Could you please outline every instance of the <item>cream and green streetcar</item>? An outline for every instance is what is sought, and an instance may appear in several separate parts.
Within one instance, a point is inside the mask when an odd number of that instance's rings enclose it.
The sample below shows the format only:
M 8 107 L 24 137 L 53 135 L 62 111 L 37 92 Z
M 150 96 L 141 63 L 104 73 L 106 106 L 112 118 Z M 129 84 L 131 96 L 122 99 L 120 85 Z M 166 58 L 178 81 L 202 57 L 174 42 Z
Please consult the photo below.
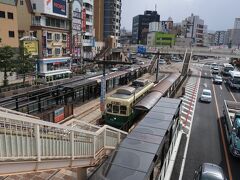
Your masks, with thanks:
M 105 119 L 105 123 L 114 127 L 118 128 L 122 128 L 127 125 L 129 127 L 128 128 L 132 125 L 137 114 L 137 113 L 133 108 L 135 104 L 145 96 L 148 92 L 154 85 L 155 84 L 146 79 L 138 79 L 134 81 L 133 80 L 132 85 L 119 88 L 117 91 L 106 99 L 106 110 L 104 118 Z

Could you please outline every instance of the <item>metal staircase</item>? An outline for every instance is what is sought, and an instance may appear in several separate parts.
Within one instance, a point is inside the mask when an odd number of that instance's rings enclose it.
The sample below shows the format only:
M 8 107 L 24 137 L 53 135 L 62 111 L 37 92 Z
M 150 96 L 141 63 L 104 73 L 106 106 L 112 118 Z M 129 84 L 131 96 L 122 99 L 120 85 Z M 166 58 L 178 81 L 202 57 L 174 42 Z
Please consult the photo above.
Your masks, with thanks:
M 114 149 L 121 140 L 121 139 L 125 137 L 127 133 L 108 126 L 99 127 L 77 121 L 73 124 L 65 125 L 61 125 L 43 121 L 32 116 L 2 108 L 0 108 L 0 175 L 5 175 L 15 173 L 29 172 L 34 171 L 54 169 L 74 167 L 87 167 L 94 166 L 100 162 L 103 156 L 105 156 L 108 150 Z

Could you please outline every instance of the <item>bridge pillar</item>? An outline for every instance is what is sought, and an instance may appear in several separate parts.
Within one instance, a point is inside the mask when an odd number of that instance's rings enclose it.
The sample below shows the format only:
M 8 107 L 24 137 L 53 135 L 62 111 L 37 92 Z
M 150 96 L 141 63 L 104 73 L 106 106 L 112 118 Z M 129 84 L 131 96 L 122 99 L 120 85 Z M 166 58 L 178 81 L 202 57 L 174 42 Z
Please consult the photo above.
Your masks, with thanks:
M 80 167 L 78 168 L 77 169 L 77 179 L 80 180 L 87 180 L 87 168 L 84 168 Z

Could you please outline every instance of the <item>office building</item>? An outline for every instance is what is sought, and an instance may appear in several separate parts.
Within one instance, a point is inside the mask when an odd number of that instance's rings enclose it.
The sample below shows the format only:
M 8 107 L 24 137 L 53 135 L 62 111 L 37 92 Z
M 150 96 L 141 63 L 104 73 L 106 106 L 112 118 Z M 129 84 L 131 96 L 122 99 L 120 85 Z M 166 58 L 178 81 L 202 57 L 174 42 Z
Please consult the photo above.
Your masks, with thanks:
M 160 22 L 160 15 L 156 12 L 158 11 L 146 11 L 145 10 L 144 15 L 138 15 L 134 17 L 133 16 L 132 31 L 132 43 L 135 44 L 147 44 L 147 35 L 149 31 L 149 23 L 154 22 Z
M 116 39 L 117 42 L 119 42 L 120 35 L 121 19 L 121 10 L 122 4 L 121 0 L 114 0 L 116 1 L 108 0 L 95 0 L 94 17 L 95 25 L 94 23 L 96 41 L 101 42 L 105 42 L 108 37 L 110 36 Z
M 5 46 L 7 45 L 15 48 L 19 47 L 18 28 L 18 26 L 17 9 L 15 0 L 0 0 L 0 47 Z
M 182 21 L 182 31 L 183 31 L 186 38 L 192 38 L 192 45 L 195 46 L 204 46 L 204 32 L 206 32 L 206 29 L 204 27 L 204 20 L 200 19 L 200 17 L 192 14 L 191 16 L 186 18 L 186 19 Z
M 240 18 L 235 18 L 234 27 L 234 29 L 240 29 Z
M 215 40 L 215 45 L 219 46 L 220 45 L 224 45 L 225 44 L 226 32 L 227 31 L 216 31 L 215 34 L 214 38 Z

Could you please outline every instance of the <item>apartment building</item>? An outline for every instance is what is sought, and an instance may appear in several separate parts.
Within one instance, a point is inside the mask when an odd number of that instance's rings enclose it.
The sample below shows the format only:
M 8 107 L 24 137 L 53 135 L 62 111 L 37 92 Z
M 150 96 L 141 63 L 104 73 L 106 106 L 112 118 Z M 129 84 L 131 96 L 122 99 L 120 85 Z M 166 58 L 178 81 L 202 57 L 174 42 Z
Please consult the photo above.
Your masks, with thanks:
M 200 19 L 200 17 L 192 14 L 192 15 L 188 17 L 184 20 L 182 22 L 183 31 L 185 35 L 186 38 L 192 38 L 192 45 L 195 46 L 204 46 L 204 35 L 206 31 L 207 31 L 205 26 L 204 25 L 204 20 Z
M 15 0 L 0 0 L 0 47 L 8 45 L 15 48 L 19 47 L 18 31 L 18 27 L 17 10 L 16 4 Z

